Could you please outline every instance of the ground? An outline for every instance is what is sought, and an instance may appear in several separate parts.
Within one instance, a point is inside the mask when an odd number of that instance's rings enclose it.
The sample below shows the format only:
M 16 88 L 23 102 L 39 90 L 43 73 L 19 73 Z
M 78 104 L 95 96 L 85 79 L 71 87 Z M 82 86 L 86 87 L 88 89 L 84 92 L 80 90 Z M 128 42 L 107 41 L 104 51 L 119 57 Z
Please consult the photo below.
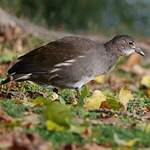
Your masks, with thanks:
M 150 125 L 149 121 L 150 117 L 150 65 L 143 62 L 141 57 L 137 55 L 133 55 L 128 58 L 121 58 L 116 65 L 115 69 L 113 69 L 106 75 L 98 77 L 87 85 L 83 87 L 79 98 L 76 91 L 72 89 L 59 90 L 57 94 L 51 89 L 39 86 L 30 82 L 17 83 L 13 82 L 6 85 L 0 86 L 0 149 L 11 149 L 16 150 L 23 149 L 31 150 L 36 149 L 36 150 L 59 149 L 63 150 L 68 149 L 78 150 L 83 149 L 91 150 L 102 149 L 125 149 L 150 148 Z M 2 81 L 6 76 L 6 71 L 19 54 L 24 52 L 22 51 L 16 51 L 16 44 L 15 46 L 9 41 L 3 41 L 0 45 L 1 50 L 0 61 L 0 76 Z M 25 51 L 33 48 L 43 43 L 41 39 L 31 37 L 26 41 L 22 43 L 21 48 Z

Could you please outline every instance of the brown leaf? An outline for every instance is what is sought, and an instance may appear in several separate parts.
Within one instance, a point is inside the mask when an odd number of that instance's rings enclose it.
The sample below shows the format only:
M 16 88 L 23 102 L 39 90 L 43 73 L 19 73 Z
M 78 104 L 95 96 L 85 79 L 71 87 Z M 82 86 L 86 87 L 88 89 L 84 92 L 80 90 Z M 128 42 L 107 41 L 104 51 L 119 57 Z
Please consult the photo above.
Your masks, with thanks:
M 130 56 L 129 57 L 126 63 L 127 64 L 125 64 L 121 66 L 122 70 L 127 71 L 127 72 L 131 70 L 135 65 L 140 64 L 141 60 L 142 57 L 139 55 L 135 53 L 136 54 L 133 54 Z
M 0 120 L 4 121 L 6 123 L 11 123 L 13 119 L 11 116 L 7 115 L 5 111 L 1 108 L 0 109 Z
M 117 90 L 121 88 L 123 86 L 129 83 L 128 79 L 125 77 L 121 77 L 113 76 L 114 75 L 110 76 L 109 80 L 108 81 L 109 84 L 113 90 Z
M 150 112 L 150 106 L 147 106 L 146 109 L 147 112 Z
M 150 88 L 148 88 L 147 91 L 147 95 L 150 99 Z
M 143 68 L 140 66 L 139 65 L 135 65 L 132 69 L 131 71 L 136 74 L 139 75 L 150 75 L 150 70 Z
M 21 123 L 22 126 L 28 128 L 34 127 L 34 126 L 39 124 L 40 123 L 39 116 L 36 114 L 30 113 L 32 114 L 29 114 L 22 118 Z
M 4 149 L 17 150 L 52 150 L 52 147 L 50 143 L 45 142 L 36 134 L 31 134 L 23 133 L 22 131 L 18 131 L 17 129 L 16 133 L 14 130 L 14 132 L 10 132 L 3 134 L 0 135 L 0 149 Z
M 100 108 L 112 109 L 111 108 L 111 106 L 110 106 L 108 101 L 103 101 L 100 106 Z
M 91 135 L 91 128 L 85 128 L 84 133 L 83 131 L 82 135 L 87 136 Z
M 3 75 L 5 71 L 8 67 L 9 66 L 8 63 L 4 63 L 0 64 L 0 75 Z

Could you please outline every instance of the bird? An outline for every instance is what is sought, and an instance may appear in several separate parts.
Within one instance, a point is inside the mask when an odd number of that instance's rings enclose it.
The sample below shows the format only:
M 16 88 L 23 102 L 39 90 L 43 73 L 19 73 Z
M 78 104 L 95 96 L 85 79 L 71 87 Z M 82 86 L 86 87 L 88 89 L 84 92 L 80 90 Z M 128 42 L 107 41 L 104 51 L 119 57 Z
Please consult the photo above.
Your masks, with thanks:
M 107 73 L 117 61 L 120 56 L 127 56 L 133 53 L 137 53 L 144 56 L 144 52 L 139 48 L 134 40 L 131 36 L 127 35 L 117 35 L 110 40 L 104 43 L 102 43 L 84 37 L 74 36 L 69 36 L 50 42 L 47 44 L 37 48 L 33 50 L 18 58 L 15 63 L 8 71 L 8 75 L 6 79 L 1 82 L 1 84 L 5 84 L 11 81 L 17 81 L 15 82 L 24 81 L 31 81 L 40 85 L 47 86 L 60 89 L 66 88 L 70 88 L 79 89 L 85 84 L 92 80 L 97 76 Z

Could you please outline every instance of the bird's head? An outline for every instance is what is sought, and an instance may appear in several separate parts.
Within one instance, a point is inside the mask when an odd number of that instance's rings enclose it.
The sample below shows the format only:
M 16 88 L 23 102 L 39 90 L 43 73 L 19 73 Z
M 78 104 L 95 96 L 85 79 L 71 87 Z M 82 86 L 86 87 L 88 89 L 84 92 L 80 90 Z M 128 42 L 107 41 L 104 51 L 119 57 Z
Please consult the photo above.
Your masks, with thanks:
M 119 55 L 125 55 L 127 56 L 135 52 L 136 53 L 140 54 L 140 55 L 144 56 L 144 52 L 139 48 L 133 39 L 133 38 L 127 35 L 117 35 L 119 36 L 115 36 L 111 41 L 112 44 L 114 48 Z

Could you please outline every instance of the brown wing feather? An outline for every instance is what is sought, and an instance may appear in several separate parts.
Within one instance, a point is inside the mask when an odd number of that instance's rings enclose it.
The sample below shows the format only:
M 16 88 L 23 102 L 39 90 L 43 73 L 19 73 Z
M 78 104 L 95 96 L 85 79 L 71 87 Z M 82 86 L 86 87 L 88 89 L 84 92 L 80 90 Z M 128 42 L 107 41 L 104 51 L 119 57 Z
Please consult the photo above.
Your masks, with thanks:
M 88 52 L 89 49 L 94 47 L 96 45 L 94 41 L 88 39 L 77 37 L 67 37 L 51 42 L 46 45 L 45 45 L 33 50 L 30 52 L 18 58 L 20 60 L 7 72 L 10 74 L 14 73 L 12 72 L 21 73 L 40 72 L 46 72 L 52 68 L 55 64 L 58 64 L 64 62 L 64 61 L 76 58 L 78 56 L 83 55 Z

